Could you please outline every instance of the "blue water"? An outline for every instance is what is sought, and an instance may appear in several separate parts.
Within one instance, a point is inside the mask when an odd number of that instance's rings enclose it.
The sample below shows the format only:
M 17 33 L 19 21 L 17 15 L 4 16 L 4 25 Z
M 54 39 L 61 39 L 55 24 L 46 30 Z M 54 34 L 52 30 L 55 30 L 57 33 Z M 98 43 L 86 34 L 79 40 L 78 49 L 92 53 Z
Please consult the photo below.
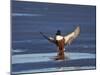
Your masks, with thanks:
M 94 6 L 73 5 L 67 4 L 58 4 L 44 3 L 32 2 L 16 1 L 12 1 L 12 9 L 11 13 L 12 25 L 12 72 L 13 74 L 24 73 L 30 73 L 45 72 L 60 71 L 56 68 L 59 67 L 65 67 L 65 69 L 61 71 L 75 70 L 88 69 L 95 69 L 96 64 L 96 60 L 95 56 L 96 52 L 96 7 Z M 65 47 L 66 49 L 66 53 L 68 52 L 69 54 L 72 53 L 70 57 L 74 55 L 75 56 L 79 55 L 77 58 L 76 60 L 72 60 L 61 62 L 47 61 L 44 61 L 43 63 L 43 58 L 47 56 L 48 57 L 47 55 L 42 58 L 42 59 L 37 58 L 40 57 L 45 53 L 49 55 L 49 53 L 57 53 L 56 46 L 49 42 L 41 36 L 39 32 L 43 32 L 48 36 L 54 36 L 57 30 L 59 29 L 62 31 L 62 35 L 66 35 L 74 30 L 76 26 L 80 25 L 81 31 L 79 36 L 69 47 Z M 77 59 L 80 57 L 81 57 L 85 56 L 86 54 L 87 58 L 83 57 L 86 59 Z M 35 55 L 36 53 L 37 55 L 35 59 L 34 60 L 34 56 L 33 57 L 29 55 Z M 42 62 L 36 62 L 35 63 L 36 58 L 37 60 L 42 60 Z M 83 53 L 83 55 L 82 55 L 79 53 Z M 47 60 L 50 58 L 46 58 L 46 60 Z M 22 60 L 23 60 L 21 63 L 19 62 Z M 25 60 L 29 62 L 24 62 Z M 51 54 L 50 59 L 52 56 Z M 40 56 L 38 55 L 39 53 L 40 55 Z M 29 61 L 32 60 L 31 62 Z M 23 58 L 22 56 L 23 54 Z

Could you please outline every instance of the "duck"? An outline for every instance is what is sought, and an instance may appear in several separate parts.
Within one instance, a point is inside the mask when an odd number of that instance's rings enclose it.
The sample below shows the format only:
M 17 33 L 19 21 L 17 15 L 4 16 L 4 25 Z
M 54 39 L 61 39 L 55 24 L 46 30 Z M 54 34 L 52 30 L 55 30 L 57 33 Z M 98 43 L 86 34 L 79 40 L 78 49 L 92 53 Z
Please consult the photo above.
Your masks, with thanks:
M 57 31 L 54 37 L 50 37 L 46 36 L 43 32 L 40 32 L 41 35 L 50 42 L 56 45 L 57 46 L 57 50 L 58 52 L 56 57 L 55 60 L 64 60 L 65 58 L 65 53 L 64 55 L 65 47 L 66 45 L 67 47 L 79 36 L 80 32 L 80 26 L 77 26 L 73 31 L 68 34 L 64 36 L 61 34 L 61 30 L 57 30 Z

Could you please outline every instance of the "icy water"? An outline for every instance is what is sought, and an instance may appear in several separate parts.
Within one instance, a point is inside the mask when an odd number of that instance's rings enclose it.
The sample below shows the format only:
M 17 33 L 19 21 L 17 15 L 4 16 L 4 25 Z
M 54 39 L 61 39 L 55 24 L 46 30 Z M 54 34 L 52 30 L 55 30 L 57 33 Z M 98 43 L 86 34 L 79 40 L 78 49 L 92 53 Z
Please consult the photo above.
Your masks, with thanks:
M 12 19 L 12 51 L 11 49 L 12 55 L 12 67 L 11 65 L 12 70 L 12 74 L 32 73 L 45 72 L 65 71 L 82 70 L 95 69 L 96 67 L 96 34 L 95 36 L 96 31 L 96 27 L 95 14 L 96 14 L 95 9 L 96 11 L 95 6 L 86 6 L 74 5 L 54 4 L 46 3 L 30 2 L 16 1 L 12 1 L 12 11 L 11 15 Z M 43 32 L 48 36 L 54 36 L 57 30 L 59 29 L 62 31 L 62 35 L 66 35 L 74 30 L 77 25 L 79 25 L 81 29 L 80 36 L 68 47 L 65 46 L 65 53 L 66 59 L 63 61 L 54 61 L 53 59 L 57 54 L 56 46 L 53 44 L 49 42 L 41 36 L 39 32 Z

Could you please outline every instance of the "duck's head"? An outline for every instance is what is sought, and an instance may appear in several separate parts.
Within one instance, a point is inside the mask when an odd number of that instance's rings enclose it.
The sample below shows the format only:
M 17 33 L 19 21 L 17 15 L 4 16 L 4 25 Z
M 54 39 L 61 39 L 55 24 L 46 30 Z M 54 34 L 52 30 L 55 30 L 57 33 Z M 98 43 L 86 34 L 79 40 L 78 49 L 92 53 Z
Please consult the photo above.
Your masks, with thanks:
M 61 31 L 59 30 L 57 30 L 56 35 L 61 35 Z
M 59 30 L 57 30 L 56 35 L 56 40 L 62 40 L 63 38 L 63 36 L 61 36 L 61 31 Z

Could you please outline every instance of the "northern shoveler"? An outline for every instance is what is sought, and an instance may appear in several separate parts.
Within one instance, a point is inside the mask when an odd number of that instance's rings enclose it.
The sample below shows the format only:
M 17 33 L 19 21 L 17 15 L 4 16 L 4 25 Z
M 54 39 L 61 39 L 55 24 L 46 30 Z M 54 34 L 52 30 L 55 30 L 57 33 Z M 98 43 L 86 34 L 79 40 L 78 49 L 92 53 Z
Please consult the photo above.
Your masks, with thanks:
M 74 31 L 65 36 L 63 36 L 61 35 L 61 31 L 59 30 L 57 30 L 56 35 L 55 37 L 48 37 L 41 32 L 40 32 L 44 38 L 45 38 L 56 45 L 57 47 L 58 53 L 56 58 L 54 59 L 57 60 L 64 60 L 65 59 L 64 50 L 65 49 L 64 46 L 69 45 L 73 42 L 72 41 L 78 37 L 80 33 L 80 28 L 81 27 L 77 26 Z

